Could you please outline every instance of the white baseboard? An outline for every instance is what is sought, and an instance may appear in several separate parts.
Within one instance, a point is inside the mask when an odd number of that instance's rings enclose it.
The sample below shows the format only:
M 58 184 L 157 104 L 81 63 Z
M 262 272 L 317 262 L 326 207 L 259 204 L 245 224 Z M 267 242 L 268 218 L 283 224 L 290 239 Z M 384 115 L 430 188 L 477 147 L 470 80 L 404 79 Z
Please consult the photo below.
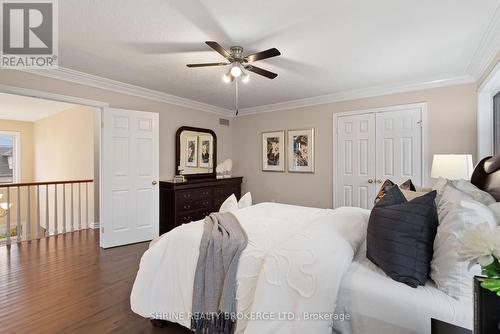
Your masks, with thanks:
M 100 227 L 99 222 L 93 222 L 89 224 L 89 228 L 94 229 L 99 229 Z

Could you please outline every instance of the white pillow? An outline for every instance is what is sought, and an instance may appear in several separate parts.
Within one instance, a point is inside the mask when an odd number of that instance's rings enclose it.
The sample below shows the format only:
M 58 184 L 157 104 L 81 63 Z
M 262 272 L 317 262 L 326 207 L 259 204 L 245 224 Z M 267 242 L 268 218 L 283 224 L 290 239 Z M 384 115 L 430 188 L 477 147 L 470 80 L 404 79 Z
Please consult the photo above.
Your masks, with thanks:
M 219 210 L 220 213 L 230 212 L 238 210 L 238 202 L 235 195 L 233 194 L 227 198 L 222 204 Z
M 474 185 L 470 182 L 465 180 L 455 180 L 450 182 L 458 189 L 464 192 L 473 198 L 474 200 L 479 202 L 486 206 L 496 203 L 496 201 L 490 194 L 486 192 L 481 190 Z
M 243 196 L 242 196 L 238 202 L 238 208 L 241 209 L 252 206 L 252 197 L 250 192 L 248 192 Z
M 453 186 L 450 182 L 445 185 L 443 189 L 441 189 L 441 196 L 437 207 L 439 222 L 443 221 L 447 214 L 463 200 L 473 200 L 473 198 L 464 192 L 459 190 Z
M 459 202 L 448 212 L 438 226 L 437 234 L 434 243 L 434 252 L 431 264 L 431 271 L 430 276 L 440 290 L 457 299 L 463 299 L 470 300 L 473 295 L 472 289 L 473 281 L 473 276 L 480 274 L 480 267 L 477 265 L 469 269 L 468 267 L 469 263 L 465 262 L 459 260 L 458 251 L 460 247 L 459 237 L 464 231 L 476 228 L 478 224 L 487 223 L 493 227 L 497 225 L 492 211 L 487 207 L 477 201 L 465 199 Z M 447 188 L 443 197 L 446 195 Z
M 500 225 L 500 202 L 496 202 L 490 205 L 489 204 L 489 208 L 493 213 L 494 214 L 497 221 L 497 225 Z
M 436 200 L 436 202 L 438 205 L 445 189 L 448 184 L 448 180 L 442 177 L 439 177 L 432 187 L 437 193 Z

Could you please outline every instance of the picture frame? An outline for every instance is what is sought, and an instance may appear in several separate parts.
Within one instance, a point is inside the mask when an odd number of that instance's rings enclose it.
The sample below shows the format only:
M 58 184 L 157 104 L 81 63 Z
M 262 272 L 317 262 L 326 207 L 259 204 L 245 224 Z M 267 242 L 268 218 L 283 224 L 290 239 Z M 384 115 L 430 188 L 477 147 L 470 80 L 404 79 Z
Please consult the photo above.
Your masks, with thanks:
M 304 128 L 302 129 L 293 129 L 287 131 L 287 166 L 288 172 L 303 173 L 315 173 L 315 128 Z
M 198 136 L 190 136 L 186 137 L 186 143 L 185 166 L 192 167 L 197 167 L 198 165 Z
M 209 168 L 213 167 L 211 161 L 213 160 L 209 158 L 212 157 L 213 153 L 213 140 L 212 136 L 206 135 L 208 136 L 198 136 L 198 167 L 203 168 Z
M 262 133 L 262 171 L 281 172 L 285 171 L 286 158 L 285 145 L 285 130 L 279 130 L 277 131 L 270 131 Z

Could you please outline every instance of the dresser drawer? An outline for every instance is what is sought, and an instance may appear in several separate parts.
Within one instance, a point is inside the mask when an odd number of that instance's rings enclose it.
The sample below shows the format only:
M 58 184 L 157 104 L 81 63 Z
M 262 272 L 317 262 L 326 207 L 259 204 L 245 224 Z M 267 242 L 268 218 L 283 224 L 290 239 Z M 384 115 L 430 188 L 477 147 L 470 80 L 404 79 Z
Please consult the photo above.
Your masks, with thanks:
M 203 219 L 211 213 L 211 210 L 207 209 L 195 210 L 187 212 L 179 212 L 178 216 L 176 218 L 177 225 L 184 224 Z
M 184 203 L 188 203 L 194 200 L 205 199 L 210 199 L 213 193 L 213 190 L 209 188 L 205 188 L 203 189 L 197 189 L 180 191 L 176 193 L 176 198 L 178 203 L 180 204 Z
M 236 197 L 239 197 L 241 189 L 239 185 L 237 186 L 233 186 L 215 187 L 214 190 L 214 197 L 217 198 L 223 198 L 224 200 L 232 194 L 235 194 Z
M 178 204 L 178 209 L 180 213 L 190 212 L 190 211 L 202 209 L 210 209 L 212 200 L 210 199 L 194 199 L 192 200 L 188 200 L 180 201 L 179 206 Z

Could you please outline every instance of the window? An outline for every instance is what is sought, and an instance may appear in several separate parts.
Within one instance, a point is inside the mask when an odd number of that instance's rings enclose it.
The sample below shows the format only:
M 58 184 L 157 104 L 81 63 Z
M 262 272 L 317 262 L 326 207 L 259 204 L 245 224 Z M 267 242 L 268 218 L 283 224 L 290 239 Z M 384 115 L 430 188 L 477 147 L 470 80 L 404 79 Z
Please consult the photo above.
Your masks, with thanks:
M 19 147 L 20 139 L 20 134 L 12 132 L 6 132 L 0 131 L 0 183 L 15 183 L 19 181 L 20 155 L 20 145 Z
M 493 132 L 494 138 L 493 144 L 494 152 L 495 155 L 500 153 L 500 92 L 493 97 L 493 118 L 494 128 Z

